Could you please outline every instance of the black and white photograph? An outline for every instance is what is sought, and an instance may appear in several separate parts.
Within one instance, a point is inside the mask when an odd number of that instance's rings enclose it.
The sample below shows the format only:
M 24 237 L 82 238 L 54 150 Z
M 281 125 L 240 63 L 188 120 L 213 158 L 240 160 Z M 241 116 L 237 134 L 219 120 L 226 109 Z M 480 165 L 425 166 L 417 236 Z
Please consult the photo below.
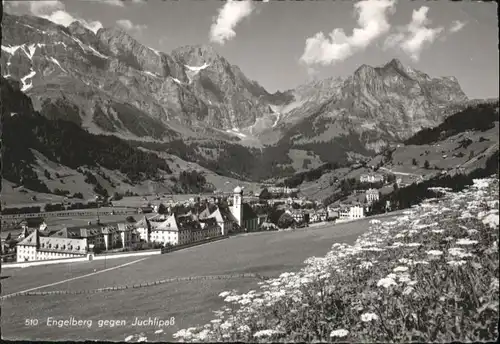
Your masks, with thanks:
M 496 342 L 499 336 L 499 42 L 498 5 L 495 1 L 323 0 L 76 0 L 2 1 L 0 66 L 1 150 L 0 334 L 3 342 L 67 342 L 394 343 Z

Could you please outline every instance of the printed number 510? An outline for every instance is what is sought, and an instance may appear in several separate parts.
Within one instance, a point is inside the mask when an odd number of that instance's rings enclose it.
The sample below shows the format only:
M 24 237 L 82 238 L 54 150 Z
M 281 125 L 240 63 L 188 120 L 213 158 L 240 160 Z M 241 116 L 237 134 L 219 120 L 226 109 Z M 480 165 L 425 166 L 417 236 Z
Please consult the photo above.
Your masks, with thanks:
M 25 326 L 37 326 L 39 322 L 38 319 L 25 319 Z

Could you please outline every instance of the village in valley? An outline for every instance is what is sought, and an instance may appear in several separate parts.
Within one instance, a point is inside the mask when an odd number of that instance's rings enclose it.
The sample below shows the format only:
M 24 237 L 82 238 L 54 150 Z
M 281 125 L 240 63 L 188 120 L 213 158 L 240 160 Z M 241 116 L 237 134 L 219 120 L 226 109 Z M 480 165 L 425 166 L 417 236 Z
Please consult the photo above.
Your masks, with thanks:
M 81 210 L 66 210 L 72 208 L 66 204 L 65 210 L 23 214 L 11 214 L 4 210 L 3 220 L 2 255 L 4 263 L 13 262 L 17 263 L 68 258 L 85 258 L 91 260 L 97 255 L 149 250 L 160 250 L 164 252 L 238 234 L 262 231 L 279 231 L 300 230 L 311 225 L 332 224 L 360 219 L 370 214 L 372 204 L 380 199 L 380 191 L 375 186 L 382 187 L 386 184 L 393 188 L 386 175 L 377 173 L 359 175 L 359 183 L 365 187 L 361 190 L 352 190 L 351 200 L 335 202 L 326 206 L 321 202 L 299 195 L 300 189 L 284 186 L 267 186 L 256 192 L 245 193 L 244 187 L 236 186 L 231 194 L 216 191 L 211 195 L 161 195 L 127 197 L 113 196 L 106 199 L 99 196 L 89 203 L 98 208 Z M 74 220 L 80 217 L 82 225 L 75 225 Z M 57 218 L 57 224 L 51 224 L 51 218 Z M 135 202 L 140 205 L 123 206 Z M 390 204 L 386 204 L 386 211 L 390 209 Z M 399 178 L 395 184 L 403 182 Z

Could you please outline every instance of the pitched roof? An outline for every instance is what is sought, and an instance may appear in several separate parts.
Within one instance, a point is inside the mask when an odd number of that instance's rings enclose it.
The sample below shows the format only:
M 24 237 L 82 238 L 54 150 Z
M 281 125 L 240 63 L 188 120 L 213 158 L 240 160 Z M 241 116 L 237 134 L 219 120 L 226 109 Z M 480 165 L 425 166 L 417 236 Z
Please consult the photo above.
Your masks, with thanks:
M 19 241 L 18 245 L 33 246 L 37 246 L 38 240 L 38 231 L 36 230 L 34 231 L 20 242 Z
M 210 210 L 208 206 L 207 204 L 207 206 L 201 213 L 200 211 L 199 218 L 201 219 L 208 218 L 211 214 Z
M 227 221 L 231 221 L 236 222 L 236 220 L 229 208 L 225 207 L 217 207 L 217 208 L 216 212 L 218 210 L 222 220 L 225 222 Z M 218 221 L 220 222 L 219 219 Z

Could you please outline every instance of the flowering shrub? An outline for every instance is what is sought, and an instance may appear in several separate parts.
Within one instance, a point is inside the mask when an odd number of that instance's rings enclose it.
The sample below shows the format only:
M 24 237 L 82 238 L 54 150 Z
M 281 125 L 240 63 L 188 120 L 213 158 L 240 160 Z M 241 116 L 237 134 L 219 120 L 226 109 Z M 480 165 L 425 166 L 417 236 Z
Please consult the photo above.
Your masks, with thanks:
M 438 200 L 429 200 L 406 211 L 403 216 L 388 221 L 372 220 L 369 231 L 360 237 L 353 246 L 336 243 L 324 258 L 313 257 L 306 260 L 306 267 L 297 273 L 283 273 L 277 278 L 261 282 L 259 291 L 252 290 L 244 295 L 233 290 L 220 293 L 227 305 L 215 313 L 216 319 L 200 328 L 184 329 L 173 335 L 179 340 L 193 342 L 201 341 L 301 342 L 320 341 L 339 342 L 409 342 L 490 341 L 498 336 L 497 323 L 499 314 L 498 191 L 498 179 L 475 180 L 473 187 L 458 193 L 441 190 L 444 196 Z

